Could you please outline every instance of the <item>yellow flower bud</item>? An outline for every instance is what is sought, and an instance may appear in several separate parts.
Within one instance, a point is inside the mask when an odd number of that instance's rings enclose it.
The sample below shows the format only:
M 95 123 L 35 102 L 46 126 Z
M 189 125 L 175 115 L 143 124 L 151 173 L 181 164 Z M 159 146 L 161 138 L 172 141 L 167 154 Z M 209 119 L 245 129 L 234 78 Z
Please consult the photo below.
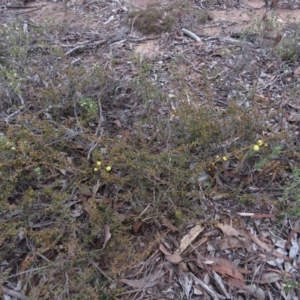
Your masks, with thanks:
M 229 159 L 225 156 L 223 156 L 222 159 L 223 161 L 227 161 Z
M 267 147 L 269 145 L 266 143 L 264 143 L 264 147 Z
M 262 140 L 258 140 L 257 143 L 258 146 L 262 146 L 264 144 Z
M 110 172 L 112 168 L 111 166 L 108 166 L 105 168 L 107 172 Z
M 258 145 L 254 145 L 253 148 L 254 151 L 259 151 L 259 146 Z
M 102 163 L 100 162 L 102 161 L 97 161 L 96 165 L 99 167 L 99 165 L 100 167 Z
M 97 172 L 98 170 L 99 169 L 95 167 L 94 170 L 94 172 Z

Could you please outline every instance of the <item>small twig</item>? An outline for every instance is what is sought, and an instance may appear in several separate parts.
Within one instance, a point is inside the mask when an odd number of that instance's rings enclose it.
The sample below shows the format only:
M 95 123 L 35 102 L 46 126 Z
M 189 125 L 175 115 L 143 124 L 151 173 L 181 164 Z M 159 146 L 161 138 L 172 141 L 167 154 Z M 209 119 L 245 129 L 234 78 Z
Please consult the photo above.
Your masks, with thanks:
M 83 131 L 84 131 L 81 125 L 78 117 L 76 103 L 74 99 L 73 103 L 74 109 L 74 114 L 76 121 L 77 125 L 83 133 Z
M 66 52 L 65 55 L 67 56 L 78 50 L 84 49 L 86 46 L 84 45 L 82 46 L 77 46 Z
M 198 70 L 193 63 L 194 62 L 192 62 L 189 60 L 183 55 L 182 54 L 182 58 L 189 63 L 190 63 L 194 71 L 198 73 L 202 74 L 202 71 Z
M 98 269 L 103 276 L 111 282 L 114 282 L 114 280 L 112 279 L 101 269 L 99 267 L 93 260 L 92 263 L 95 267 L 96 268 Z
M 198 42 L 201 41 L 200 37 L 198 36 L 194 33 L 184 28 L 182 28 L 183 33 L 189 36 L 193 39 Z
M 8 125 L 11 118 L 18 114 L 20 111 L 20 109 L 19 109 L 13 113 L 9 115 L 4 118 L 5 123 Z
M 149 40 L 152 40 L 160 38 L 160 36 L 152 36 L 154 37 L 150 37 L 136 38 L 128 38 L 127 40 L 130 42 L 141 42 Z

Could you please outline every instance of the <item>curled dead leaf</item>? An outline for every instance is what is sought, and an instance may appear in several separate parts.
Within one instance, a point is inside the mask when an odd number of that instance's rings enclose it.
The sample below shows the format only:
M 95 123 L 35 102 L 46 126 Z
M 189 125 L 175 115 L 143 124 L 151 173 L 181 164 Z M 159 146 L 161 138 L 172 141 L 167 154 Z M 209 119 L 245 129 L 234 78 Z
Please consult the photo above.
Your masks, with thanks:
M 182 259 L 181 255 L 177 252 L 174 252 L 176 253 L 170 255 L 166 255 L 165 258 L 169 261 L 176 264 L 182 261 Z
M 171 255 L 162 243 L 161 245 L 160 243 L 159 247 L 160 251 L 164 254 L 167 255 Z
M 122 124 L 121 124 L 120 120 L 116 120 L 112 122 L 114 123 L 118 126 L 116 127 L 122 128 Z
M 159 279 L 164 275 L 164 271 L 161 269 L 154 271 L 153 273 L 141 279 L 134 280 L 124 279 L 119 279 L 118 282 L 120 283 L 124 283 L 132 287 L 140 289 L 148 288 L 153 286 L 159 283 Z
M 224 276 L 225 275 L 235 278 L 241 281 L 244 281 L 244 277 L 242 274 L 233 263 L 226 259 L 220 258 L 211 258 L 214 262 L 214 264 L 208 265 L 206 267 Z
M 223 232 L 224 233 L 229 236 L 242 236 L 243 234 L 238 230 L 237 230 L 231 226 L 226 224 L 220 224 L 220 223 L 216 226 L 219 227 Z
M 201 227 L 203 226 L 197 225 L 191 229 L 189 233 L 182 238 L 180 245 L 179 253 L 182 253 L 193 241 L 203 230 L 205 228 Z
M 246 242 L 234 236 L 230 236 L 222 239 L 216 240 L 210 242 L 210 247 L 211 245 L 214 249 L 223 250 L 236 248 L 247 248 L 250 246 L 249 243 Z
M 178 231 L 178 228 L 173 225 L 168 219 L 163 216 L 162 215 L 161 220 L 162 225 L 173 231 Z
M 110 228 L 111 227 L 107 224 L 105 224 L 104 227 L 105 238 L 103 246 L 102 250 L 103 249 L 105 248 L 107 243 L 111 237 Z
M 143 224 L 143 222 L 142 221 L 139 221 L 135 222 L 132 226 L 132 230 L 133 228 L 134 233 L 137 233 Z

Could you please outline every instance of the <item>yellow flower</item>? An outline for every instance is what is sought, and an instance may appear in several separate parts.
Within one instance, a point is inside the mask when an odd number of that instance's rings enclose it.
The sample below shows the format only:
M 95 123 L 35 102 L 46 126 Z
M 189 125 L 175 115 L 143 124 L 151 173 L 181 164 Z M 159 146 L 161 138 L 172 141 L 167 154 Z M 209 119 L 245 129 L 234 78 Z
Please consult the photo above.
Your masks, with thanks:
M 99 167 L 99 165 L 100 167 L 102 163 L 100 162 L 102 161 L 97 161 L 96 165 Z
M 263 145 L 264 144 L 262 140 L 258 140 L 257 143 L 257 144 L 259 147 Z
M 97 172 L 98 170 L 99 169 L 95 167 L 94 170 L 94 172 Z
M 264 143 L 264 147 L 267 147 L 269 145 L 266 143 Z
M 258 145 L 254 145 L 253 148 L 254 151 L 259 151 L 259 146 Z
M 219 159 L 221 157 L 218 155 L 217 154 L 216 159 Z
M 222 159 L 223 161 L 227 161 L 229 159 L 225 156 L 223 156 Z
M 110 172 L 112 168 L 111 166 L 108 166 L 105 168 L 107 172 Z

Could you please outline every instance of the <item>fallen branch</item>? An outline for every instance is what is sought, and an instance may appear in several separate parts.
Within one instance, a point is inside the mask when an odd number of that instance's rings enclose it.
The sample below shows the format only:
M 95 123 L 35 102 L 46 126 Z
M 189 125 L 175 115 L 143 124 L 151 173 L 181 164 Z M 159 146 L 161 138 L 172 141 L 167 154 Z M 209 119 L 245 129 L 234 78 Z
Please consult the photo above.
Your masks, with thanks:
M 194 33 L 184 28 L 182 28 L 183 33 L 189 36 L 193 39 L 198 42 L 201 41 L 200 37 L 198 36 Z

